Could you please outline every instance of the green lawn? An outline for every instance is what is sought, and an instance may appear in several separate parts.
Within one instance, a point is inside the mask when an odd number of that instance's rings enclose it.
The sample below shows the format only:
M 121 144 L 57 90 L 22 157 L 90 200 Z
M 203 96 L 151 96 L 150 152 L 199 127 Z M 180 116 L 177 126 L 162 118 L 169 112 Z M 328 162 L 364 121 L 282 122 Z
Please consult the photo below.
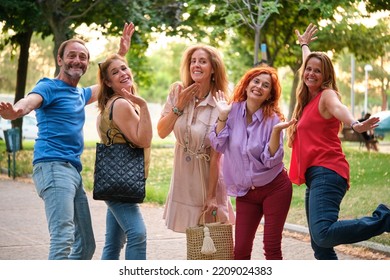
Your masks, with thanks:
M 341 205 L 340 219 L 352 219 L 366 215 L 370 215 L 379 203 L 385 203 L 390 204 L 390 154 L 378 153 L 369 153 L 362 149 L 356 144 L 345 143 L 343 147 L 351 167 L 351 188 L 347 193 Z M 163 141 L 159 140 L 154 143 L 152 149 L 152 156 L 149 177 L 147 181 L 147 189 L 146 202 L 164 204 L 169 187 L 173 161 L 173 144 L 172 139 L 168 141 Z M 305 186 L 294 186 L 293 198 L 287 222 L 307 226 L 304 211 L 304 198 Z M 93 183 L 93 176 L 95 153 L 95 142 L 86 143 L 86 148 L 82 156 L 82 160 L 84 168 L 82 172 L 86 189 L 91 191 Z M 33 143 L 32 141 L 23 142 L 24 150 L 17 153 L 17 176 L 24 176 L 31 173 L 32 166 L 31 166 Z M 3 170 L 7 170 L 7 155 L 5 151 L 4 142 L 0 140 L 0 166 Z M 384 234 L 371 240 L 372 241 L 390 245 L 390 234 Z M 290 156 L 290 150 L 286 149 L 285 161 L 287 168 Z

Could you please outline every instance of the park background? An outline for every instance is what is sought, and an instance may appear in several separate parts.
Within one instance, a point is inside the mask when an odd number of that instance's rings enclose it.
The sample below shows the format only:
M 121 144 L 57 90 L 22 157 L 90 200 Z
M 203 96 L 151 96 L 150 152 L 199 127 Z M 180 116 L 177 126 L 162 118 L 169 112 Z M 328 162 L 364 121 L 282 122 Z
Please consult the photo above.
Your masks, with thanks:
M 295 103 L 295 90 L 299 77 L 298 71 L 301 65 L 301 50 L 295 36 L 294 29 L 303 32 L 311 21 L 319 27 L 318 39 L 309 45 L 311 49 L 327 52 L 335 64 L 337 79 L 343 102 L 353 111 L 356 118 L 360 118 L 364 112 L 365 94 L 367 89 L 367 110 L 372 113 L 387 110 L 390 81 L 390 8 L 387 1 L 289 1 L 231 0 L 209 1 L 194 0 L 184 1 L 133 1 L 125 0 L 65 1 L 3 0 L 0 4 L 0 88 L 1 98 L 14 102 L 24 97 L 42 76 L 54 77 L 58 71 L 54 59 L 59 43 L 71 37 L 80 37 L 86 41 L 91 54 L 90 68 L 81 80 L 79 86 L 87 86 L 96 83 L 98 62 L 103 61 L 108 53 L 117 52 L 120 34 L 124 21 L 133 21 L 136 27 L 130 51 L 127 57 L 141 95 L 149 102 L 154 129 L 171 83 L 178 80 L 181 55 L 188 45 L 201 42 L 216 46 L 222 53 L 232 87 L 245 71 L 262 60 L 278 69 L 284 94 L 281 103 L 284 114 L 289 118 Z M 342 143 L 351 167 L 351 189 L 342 204 L 341 218 L 352 218 L 370 214 L 379 202 L 390 203 L 390 176 L 389 172 L 390 154 L 386 153 L 390 140 L 387 134 L 379 146 L 381 153 L 369 153 L 358 143 Z M 147 185 L 147 202 L 164 204 L 169 185 L 172 166 L 174 136 L 170 136 L 163 140 L 155 134 L 153 141 L 151 170 Z M 86 148 L 82 158 L 84 166 L 83 175 L 87 189 L 91 191 L 93 179 L 94 145 L 98 138 L 95 127 L 96 105 L 88 105 L 85 129 Z M 306 226 L 303 200 L 305 188 L 295 186 L 293 200 L 288 222 Z M 34 141 L 23 141 L 22 150 L 17 155 L 17 175 L 29 178 L 32 169 L 31 162 Z M 7 168 L 7 157 L 4 142 L 0 141 L 0 165 L 3 170 Z M 385 234 L 372 240 L 390 246 L 390 234 Z M 285 163 L 288 168 L 290 150 L 286 147 Z M 366 65 L 372 65 L 368 80 L 364 69 Z M 266 44 L 266 52 L 261 54 L 260 45 Z M 16 126 L 22 126 L 20 119 L 12 123 Z

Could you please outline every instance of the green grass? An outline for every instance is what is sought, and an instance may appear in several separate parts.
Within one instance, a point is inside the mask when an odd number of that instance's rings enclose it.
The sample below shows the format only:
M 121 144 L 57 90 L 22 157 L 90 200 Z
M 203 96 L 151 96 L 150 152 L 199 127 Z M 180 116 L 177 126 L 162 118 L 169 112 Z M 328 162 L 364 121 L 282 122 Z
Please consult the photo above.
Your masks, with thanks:
M 343 147 L 351 168 L 351 188 L 347 193 L 341 205 L 340 219 L 351 219 L 361 217 L 367 215 L 371 215 L 373 211 L 379 203 L 385 203 L 390 204 L 390 174 L 389 170 L 390 160 L 390 154 L 378 153 L 368 153 L 364 149 L 360 149 L 357 143 L 345 143 Z M 155 203 L 162 205 L 164 204 L 169 188 L 173 162 L 173 138 L 166 140 L 157 139 L 153 143 L 151 154 L 152 155 L 149 176 L 147 183 L 147 187 L 146 202 Z M 300 225 L 307 226 L 304 208 L 304 200 L 305 186 L 294 186 L 293 197 L 288 217 L 286 222 Z M 87 190 L 91 191 L 93 184 L 93 175 L 95 155 L 95 142 L 87 142 L 85 145 L 85 150 L 82 156 L 82 160 L 84 168 L 82 172 L 85 186 Z M 23 144 L 24 150 L 17 152 L 16 163 L 17 161 L 17 176 L 26 176 L 32 172 L 32 167 L 31 163 L 32 159 L 33 141 L 25 141 Z M 0 141 L 0 166 L 3 170 L 7 170 L 7 154 L 5 151 L 4 141 Z M 382 234 L 382 235 L 371 239 L 370 241 L 377 242 L 390 245 L 390 234 Z M 286 167 L 289 167 L 288 163 L 290 158 L 290 149 L 286 148 L 285 159 Z

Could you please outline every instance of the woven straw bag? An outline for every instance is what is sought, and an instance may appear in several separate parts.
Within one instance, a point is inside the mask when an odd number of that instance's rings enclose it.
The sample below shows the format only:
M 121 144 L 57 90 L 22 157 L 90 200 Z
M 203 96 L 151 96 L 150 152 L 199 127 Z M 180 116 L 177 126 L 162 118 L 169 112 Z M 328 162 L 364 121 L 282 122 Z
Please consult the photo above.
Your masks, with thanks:
M 229 260 L 233 259 L 233 244 L 232 225 L 218 222 L 204 224 L 204 213 L 202 213 L 198 225 L 198 226 L 186 228 L 187 250 L 187 260 Z

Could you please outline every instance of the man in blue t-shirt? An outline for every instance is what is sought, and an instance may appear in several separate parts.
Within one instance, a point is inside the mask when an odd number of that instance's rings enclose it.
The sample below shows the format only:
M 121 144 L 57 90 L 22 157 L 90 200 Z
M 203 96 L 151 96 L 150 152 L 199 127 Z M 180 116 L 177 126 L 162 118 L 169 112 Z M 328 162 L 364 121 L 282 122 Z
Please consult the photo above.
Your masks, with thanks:
M 96 247 L 93 232 L 88 202 L 80 173 L 82 169 L 80 157 L 84 147 L 83 128 L 85 120 L 85 106 L 97 100 L 97 96 L 99 89 L 98 85 L 84 88 L 77 87 L 81 77 L 87 70 L 89 63 L 90 55 L 84 41 L 77 39 L 71 39 L 62 43 L 58 49 L 57 62 L 60 68 L 59 75 L 55 79 L 45 78 L 41 79 L 27 96 L 13 105 L 5 102 L 0 102 L 0 116 L 6 119 L 17 119 L 35 110 L 37 119 L 38 135 L 34 148 L 33 171 L 33 178 L 38 195 L 43 198 L 50 236 L 50 246 L 49 259 L 92 259 Z M 134 31 L 134 24 L 125 24 L 118 54 L 124 56 L 130 47 L 131 37 Z

